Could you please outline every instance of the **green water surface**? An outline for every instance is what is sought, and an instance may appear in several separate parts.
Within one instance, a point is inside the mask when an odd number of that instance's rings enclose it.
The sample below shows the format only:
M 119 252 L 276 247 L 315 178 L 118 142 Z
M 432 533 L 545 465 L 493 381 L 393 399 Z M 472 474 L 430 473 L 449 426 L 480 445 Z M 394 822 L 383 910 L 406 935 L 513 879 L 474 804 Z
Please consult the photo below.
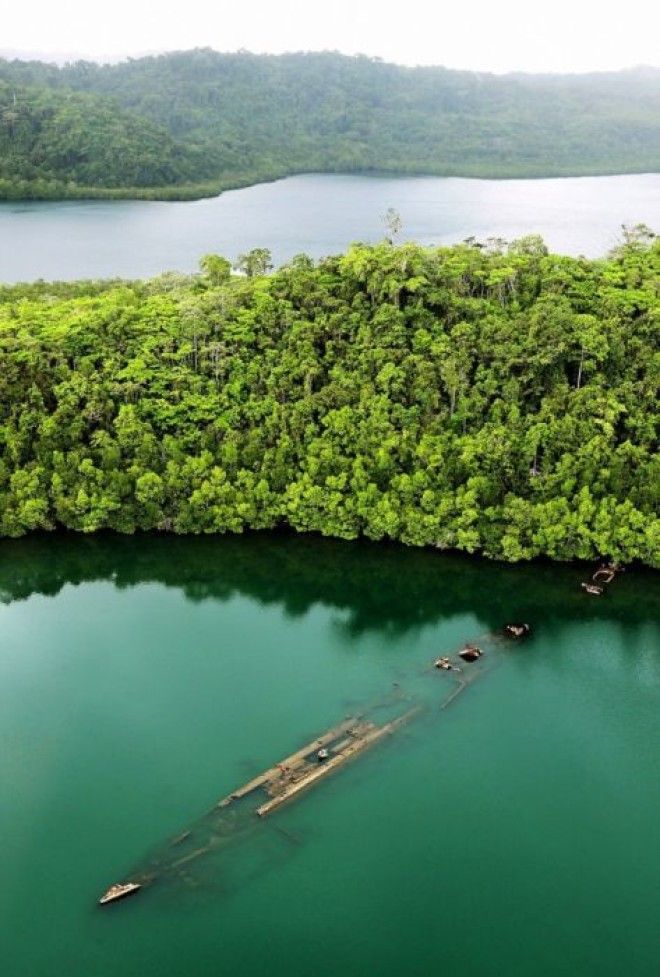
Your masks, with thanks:
M 249 977 L 354 977 L 446 974 L 450 977 L 647 977 L 660 971 L 660 645 L 658 575 L 628 570 L 601 599 L 587 598 L 578 587 L 588 568 L 545 565 L 513 567 L 401 548 L 266 535 L 226 539 L 37 537 L 0 543 L 0 915 L 2 972 L 11 976 L 196 977 L 225 974 Z M 207 853 L 181 875 L 170 872 L 124 903 L 101 909 L 95 903 L 102 890 L 160 856 L 165 844 L 239 784 L 393 688 L 424 708 L 418 719 L 233 844 Z M 439 708 L 454 678 L 426 668 L 435 656 L 478 638 L 486 651 L 477 679 L 446 711 Z M 507 619 L 531 620 L 536 634 L 524 645 L 506 645 L 489 637 Z

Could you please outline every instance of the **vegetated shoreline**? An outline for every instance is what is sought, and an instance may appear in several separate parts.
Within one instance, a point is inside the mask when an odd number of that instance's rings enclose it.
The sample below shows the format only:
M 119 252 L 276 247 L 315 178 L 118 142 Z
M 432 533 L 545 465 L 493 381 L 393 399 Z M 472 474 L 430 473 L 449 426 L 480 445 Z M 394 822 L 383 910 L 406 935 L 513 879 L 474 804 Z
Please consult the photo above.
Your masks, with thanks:
M 377 171 L 497 179 L 538 178 L 656 171 L 660 166 L 660 102 L 657 70 L 643 69 L 578 76 L 530 75 L 500 76 L 438 68 L 406 68 L 373 59 L 328 52 L 279 55 L 223 54 L 206 48 L 139 58 L 112 65 L 78 62 L 60 67 L 43 63 L 0 60 L 0 197 L 7 199 L 199 199 L 227 189 L 305 172 L 365 173 Z
M 0 289 L 0 352 L 7 367 L 0 381 L 0 536 L 60 527 L 86 532 L 108 529 L 124 533 L 155 529 L 183 534 L 233 533 L 282 526 L 344 539 L 365 538 L 476 553 L 513 562 L 543 556 L 556 561 L 591 560 L 601 556 L 660 567 L 660 522 L 658 518 L 654 359 L 660 241 L 638 228 L 610 258 L 595 260 L 550 255 L 538 237 L 512 243 L 426 248 L 413 244 L 355 245 L 345 254 L 315 262 L 303 255 L 269 275 L 269 253 L 258 248 L 243 260 L 246 277 L 230 276 L 230 263 L 218 255 L 204 258 L 201 276 L 167 275 L 145 282 L 38 283 Z
M 660 170 L 649 170 L 645 168 L 624 168 L 614 164 L 612 168 L 590 167 L 575 168 L 560 167 L 541 169 L 537 167 L 480 171 L 470 168 L 446 170 L 364 168 L 360 169 L 300 169 L 280 170 L 267 174 L 249 174 L 223 177 L 215 181 L 179 186 L 106 188 L 102 187 L 62 186 L 46 190 L 36 187 L 21 195 L 14 195 L 0 190 L 0 202 L 124 200 L 163 202 L 189 202 L 217 197 L 226 192 L 274 183 L 298 176 L 338 176 L 422 178 L 457 179 L 492 181 L 538 180 L 620 176 L 651 176 L 660 174 Z

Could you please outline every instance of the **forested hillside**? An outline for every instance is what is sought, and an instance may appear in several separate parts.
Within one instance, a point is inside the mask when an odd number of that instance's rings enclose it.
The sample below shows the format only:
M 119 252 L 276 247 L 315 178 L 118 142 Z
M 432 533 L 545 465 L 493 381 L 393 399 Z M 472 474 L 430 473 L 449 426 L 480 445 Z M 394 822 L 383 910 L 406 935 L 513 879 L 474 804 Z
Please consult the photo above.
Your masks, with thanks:
M 60 68 L 36 62 L 0 61 L 0 149 L 3 162 L 1 196 L 116 195 L 119 187 L 132 196 L 201 196 L 232 186 L 302 171 L 391 171 L 497 177 L 655 171 L 660 170 L 660 70 L 648 69 L 580 76 L 499 76 L 434 68 L 406 68 L 366 58 L 327 53 L 262 56 L 199 50 L 138 59 L 104 67 L 84 61 Z
M 535 237 L 512 244 L 426 249 L 412 244 L 360 246 L 316 264 L 303 255 L 272 275 L 264 274 L 269 255 L 257 250 L 242 263 L 248 277 L 231 275 L 228 261 L 207 255 L 199 277 L 169 275 L 144 283 L 28 284 L 0 289 L 0 534 L 11 535 L 62 526 L 82 531 L 156 529 L 185 533 L 232 532 L 283 525 L 345 538 L 363 536 L 488 554 L 505 560 L 609 556 L 660 565 L 657 426 L 660 241 L 638 229 L 610 259 L 595 261 L 550 255 Z
M 118 188 L 176 184 L 198 175 L 198 168 L 163 128 L 96 95 L 39 87 L 10 86 L 0 80 L 0 198 L 45 198 L 77 195 L 79 188 L 92 187 Z

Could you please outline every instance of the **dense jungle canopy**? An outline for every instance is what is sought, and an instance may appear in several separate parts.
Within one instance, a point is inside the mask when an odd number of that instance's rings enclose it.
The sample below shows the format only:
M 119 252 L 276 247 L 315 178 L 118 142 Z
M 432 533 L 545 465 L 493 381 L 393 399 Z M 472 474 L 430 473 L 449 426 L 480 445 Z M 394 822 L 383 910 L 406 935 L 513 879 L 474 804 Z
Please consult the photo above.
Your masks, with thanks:
M 650 68 L 586 75 L 493 75 L 436 68 L 406 68 L 374 59 L 329 53 L 281 55 L 223 54 L 204 49 L 136 59 L 108 66 L 81 61 L 60 67 L 38 62 L 0 60 L 0 199 L 112 196 L 187 198 L 214 194 L 223 189 L 305 171 L 374 171 L 493 177 L 540 176 L 657 171 L 660 167 L 660 70 Z
M 591 261 L 548 254 L 539 238 L 428 249 L 412 244 L 355 245 L 345 254 L 315 262 L 303 255 L 268 275 L 268 252 L 258 249 L 244 258 L 240 276 L 220 256 L 205 256 L 198 276 L 167 275 L 145 282 L 38 283 L 0 288 L 0 534 L 11 536 L 61 526 L 89 533 L 106 527 L 124 533 L 154 529 L 185 533 L 231 532 L 280 526 L 345 538 L 366 537 L 476 552 L 507 560 L 593 558 L 600 554 L 660 566 L 660 524 L 658 517 L 657 395 L 660 376 L 660 240 L 638 227 L 608 259 Z

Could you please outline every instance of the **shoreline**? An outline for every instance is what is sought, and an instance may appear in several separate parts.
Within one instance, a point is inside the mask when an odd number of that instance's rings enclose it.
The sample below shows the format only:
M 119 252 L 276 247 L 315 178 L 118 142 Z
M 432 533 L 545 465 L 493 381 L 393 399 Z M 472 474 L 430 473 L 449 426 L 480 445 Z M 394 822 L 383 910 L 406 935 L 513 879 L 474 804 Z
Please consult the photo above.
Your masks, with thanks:
M 556 180 L 624 176 L 660 176 L 660 168 L 651 171 L 645 167 L 615 168 L 586 167 L 578 170 L 559 167 L 552 170 L 538 171 L 534 168 L 524 168 L 517 172 L 510 171 L 477 173 L 468 169 L 454 170 L 410 169 L 298 169 L 284 170 L 262 175 L 258 174 L 232 175 L 197 184 L 157 187 L 126 187 L 118 188 L 96 187 L 79 187 L 63 189 L 62 194 L 0 195 L 0 203 L 59 202 L 71 201 L 122 200 L 153 202 L 190 202 L 219 197 L 226 192 L 270 184 L 298 176 L 353 176 L 368 178 L 380 177 L 410 179 L 460 179 L 478 181 L 501 182 Z
M 197 540 L 207 546 L 228 541 L 231 546 L 248 539 L 257 546 L 279 541 L 285 546 L 325 544 L 332 547 L 388 553 L 418 555 L 478 564 L 503 570 L 535 567 L 541 571 L 559 569 L 587 572 L 607 557 L 603 554 L 595 554 L 587 559 L 576 556 L 561 559 L 542 554 L 507 560 L 480 550 L 471 551 L 457 547 L 444 547 L 437 544 L 416 544 L 393 538 L 374 539 L 363 533 L 351 538 L 336 535 L 327 535 L 317 530 L 298 530 L 286 522 L 271 527 L 257 528 L 247 527 L 241 531 L 193 532 L 180 532 L 164 528 L 136 529 L 132 532 L 123 532 L 106 526 L 90 532 L 59 524 L 48 529 L 40 528 L 30 530 L 20 536 L 0 535 L 0 548 L 13 545 L 55 543 L 58 539 L 65 544 L 69 543 L 87 545 L 123 545 L 136 541 L 160 546 L 168 543 L 187 544 Z M 660 576 L 660 566 L 637 559 L 620 564 L 625 571 Z

